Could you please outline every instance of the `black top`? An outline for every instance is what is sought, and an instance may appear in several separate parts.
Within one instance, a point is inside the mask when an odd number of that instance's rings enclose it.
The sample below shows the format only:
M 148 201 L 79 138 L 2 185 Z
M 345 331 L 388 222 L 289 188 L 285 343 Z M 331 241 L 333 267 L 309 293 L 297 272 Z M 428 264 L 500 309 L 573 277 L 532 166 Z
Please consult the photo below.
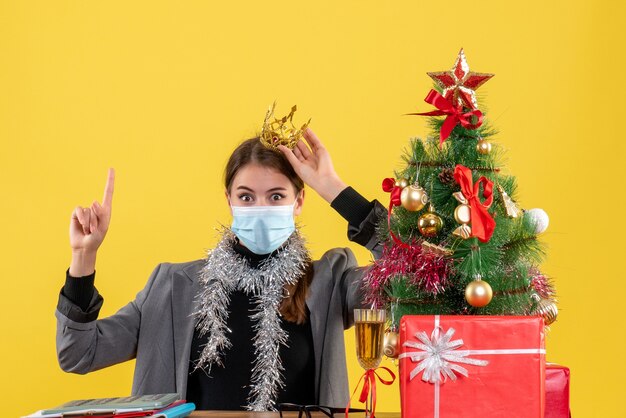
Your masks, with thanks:
M 241 291 L 231 292 L 227 327 L 233 332 L 228 335 L 233 347 L 224 353 L 223 358 L 224 368 L 214 364 L 209 374 L 200 369 L 192 371 L 209 336 L 200 337 L 195 331 L 192 341 L 188 385 L 186 400 L 195 404 L 198 410 L 222 410 L 243 409 L 248 402 L 252 365 L 255 359 L 253 340 L 255 334 L 253 328 L 254 324 L 250 319 L 250 314 L 256 307 L 252 297 Z M 301 404 L 314 404 L 315 363 L 311 328 L 309 320 L 300 325 L 281 319 L 281 325 L 288 335 L 288 346 L 281 346 L 279 351 L 284 369 L 283 375 L 285 386 L 279 393 L 278 403 L 285 402 Z M 236 244 L 233 249 L 248 260 L 252 268 L 257 268 L 260 262 L 276 253 L 260 256 L 251 252 L 240 244 Z
M 194 332 L 191 349 L 189 373 L 186 398 L 190 402 L 194 402 L 199 410 L 212 409 L 227 410 L 242 409 L 248 402 L 249 386 L 254 355 L 253 339 L 254 335 L 253 324 L 249 317 L 255 306 L 253 300 L 242 291 L 234 291 L 230 296 L 229 315 L 227 325 L 233 332 L 228 335 L 233 347 L 223 355 L 224 367 L 213 365 L 209 376 L 201 370 L 193 370 L 208 336 L 199 337 L 198 333 Z M 281 346 L 280 354 L 284 369 L 284 386 L 277 399 L 278 403 L 316 404 L 314 397 L 315 366 L 312 335 L 309 319 L 301 325 L 282 320 L 281 325 L 288 334 L 288 347 Z M 372 209 L 373 202 L 369 202 L 351 187 L 347 187 L 332 201 L 331 206 L 352 225 L 359 226 Z M 78 278 L 69 276 L 69 268 L 66 273 L 66 282 L 61 292 L 85 312 L 88 308 L 93 294 L 95 273 Z M 256 255 L 238 243 L 233 248 L 248 260 L 252 267 L 257 267 L 260 262 L 274 254 Z M 96 320 L 85 315 L 84 322 Z

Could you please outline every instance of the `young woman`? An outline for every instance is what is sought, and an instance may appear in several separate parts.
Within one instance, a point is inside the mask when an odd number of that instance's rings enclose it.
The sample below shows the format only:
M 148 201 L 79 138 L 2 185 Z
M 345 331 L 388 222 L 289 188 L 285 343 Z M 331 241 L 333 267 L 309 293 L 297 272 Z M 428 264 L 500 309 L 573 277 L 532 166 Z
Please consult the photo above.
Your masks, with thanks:
M 110 169 L 102 204 L 95 202 L 88 208 L 77 207 L 72 214 L 70 229 L 72 259 L 56 310 L 58 360 L 63 370 L 82 374 L 128 360 L 136 358 L 132 394 L 143 394 L 177 392 L 200 409 L 232 409 L 269 410 L 283 402 L 344 407 L 349 397 L 343 331 L 353 324 L 352 311 L 363 303 L 360 282 L 363 272 L 349 248 L 338 248 L 327 251 L 318 261 L 312 261 L 293 219 L 302 211 L 305 183 L 318 193 L 348 221 L 348 237 L 378 255 L 380 251 L 375 232 L 376 222 L 387 213 L 378 201 L 369 202 L 342 182 L 334 170 L 329 154 L 310 129 L 304 135 L 308 146 L 301 140 L 293 150 L 280 146 L 280 152 L 266 148 L 257 138 L 245 141 L 230 155 L 225 174 L 226 197 L 233 216 L 232 228 L 225 229 L 221 240 L 205 259 L 180 264 L 162 263 L 156 267 L 145 286 L 130 303 L 108 318 L 97 319 L 103 300 L 94 286 L 96 252 L 104 239 L 110 223 L 115 173 Z

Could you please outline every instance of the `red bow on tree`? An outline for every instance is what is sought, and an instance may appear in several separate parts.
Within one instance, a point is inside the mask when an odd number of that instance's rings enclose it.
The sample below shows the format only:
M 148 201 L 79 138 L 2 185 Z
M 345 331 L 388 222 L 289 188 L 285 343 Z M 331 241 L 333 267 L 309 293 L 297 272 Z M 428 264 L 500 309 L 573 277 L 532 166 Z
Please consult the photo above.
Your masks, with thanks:
M 402 187 L 396 185 L 394 178 L 385 178 L 382 183 L 382 189 L 386 192 L 390 193 L 390 201 L 388 209 L 388 222 L 389 232 L 394 242 L 399 246 L 403 248 L 411 248 L 411 246 L 405 243 L 396 236 L 393 232 L 391 228 L 391 216 L 393 207 L 401 205 L 401 197 Z
M 440 133 L 440 146 L 449 136 L 456 125 L 460 123 L 465 129 L 476 129 L 482 125 L 483 115 L 480 110 L 474 110 L 463 113 L 463 108 L 460 104 L 456 107 L 436 90 L 431 90 L 424 100 L 438 109 L 430 112 L 418 113 L 410 113 L 407 115 L 436 116 L 440 116 L 447 115 L 441 128 Z M 475 123 L 472 123 L 473 116 L 477 118 Z
M 477 237 L 480 241 L 485 242 L 489 241 L 495 229 L 496 223 L 492 216 L 487 210 L 491 205 L 493 201 L 493 182 L 482 175 L 474 185 L 471 170 L 463 165 L 457 164 L 455 168 L 454 176 L 455 180 L 461 187 L 461 191 L 463 195 L 467 200 L 470 207 L 471 228 L 472 236 Z M 483 196 L 485 199 L 482 203 L 479 196 L 481 183 L 483 186 Z
M 390 198 L 390 205 L 389 209 L 391 210 L 393 206 L 399 206 L 401 203 L 401 197 L 400 199 L 402 188 L 396 185 L 394 178 L 385 178 L 382 183 L 382 189 L 386 192 L 391 193 Z

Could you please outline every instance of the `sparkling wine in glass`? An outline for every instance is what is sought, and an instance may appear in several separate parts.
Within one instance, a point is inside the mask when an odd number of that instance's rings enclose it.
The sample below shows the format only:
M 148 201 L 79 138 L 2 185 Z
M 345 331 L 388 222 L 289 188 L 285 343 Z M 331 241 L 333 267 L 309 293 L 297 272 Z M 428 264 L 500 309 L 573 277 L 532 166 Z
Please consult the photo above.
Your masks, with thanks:
M 381 361 L 383 355 L 384 333 L 386 318 L 386 311 L 383 309 L 354 309 L 356 345 L 357 358 L 361 367 L 366 370 L 377 368 Z M 366 405 L 366 417 L 371 416 L 372 400 L 371 394 Z

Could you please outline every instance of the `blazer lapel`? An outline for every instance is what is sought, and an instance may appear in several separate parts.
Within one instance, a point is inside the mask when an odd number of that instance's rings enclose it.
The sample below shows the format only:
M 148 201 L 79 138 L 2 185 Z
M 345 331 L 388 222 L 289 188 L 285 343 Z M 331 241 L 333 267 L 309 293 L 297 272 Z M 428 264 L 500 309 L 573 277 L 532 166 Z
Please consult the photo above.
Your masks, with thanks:
M 191 315 L 196 310 L 197 303 L 195 299 L 198 288 L 197 275 L 202 262 L 195 262 L 180 271 L 174 273 L 172 287 L 172 312 L 174 344 L 176 385 L 176 391 L 184 397 L 186 394 L 191 345 L 193 336 L 195 322 Z
M 329 289 L 324 289 L 321 287 L 328 287 L 331 281 L 319 279 L 311 282 L 306 299 L 306 304 L 309 309 L 309 317 L 312 334 L 316 369 L 315 378 L 315 398 L 317 403 L 319 401 L 320 391 L 320 379 L 322 368 L 322 354 L 324 350 L 324 338 L 327 320 L 328 316 L 326 311 L 319 309 L 319 305 L 326 302 L 319 299 L 319 295 L 323 295 L 327 296 L 331 294 Z M 317 272 L 320 263 L 314 262 L 313 267 Z

